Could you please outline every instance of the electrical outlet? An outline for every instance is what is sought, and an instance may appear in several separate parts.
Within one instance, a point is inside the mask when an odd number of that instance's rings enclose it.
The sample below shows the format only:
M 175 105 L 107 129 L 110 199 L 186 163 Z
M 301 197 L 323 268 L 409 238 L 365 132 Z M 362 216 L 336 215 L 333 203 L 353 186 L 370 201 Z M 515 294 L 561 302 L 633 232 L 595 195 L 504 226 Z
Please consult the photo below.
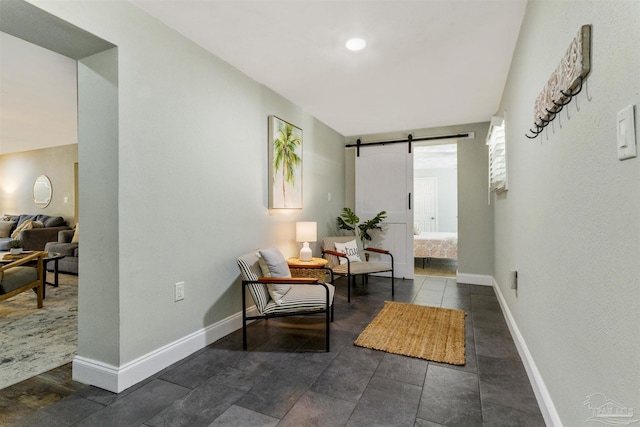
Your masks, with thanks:
M 179 301 L 183 300 L 185 295 L 185 291 L 184 286 L 185 288 L 185 282 L 183 281 L 175 283 L 174 288 L 174 301 Z

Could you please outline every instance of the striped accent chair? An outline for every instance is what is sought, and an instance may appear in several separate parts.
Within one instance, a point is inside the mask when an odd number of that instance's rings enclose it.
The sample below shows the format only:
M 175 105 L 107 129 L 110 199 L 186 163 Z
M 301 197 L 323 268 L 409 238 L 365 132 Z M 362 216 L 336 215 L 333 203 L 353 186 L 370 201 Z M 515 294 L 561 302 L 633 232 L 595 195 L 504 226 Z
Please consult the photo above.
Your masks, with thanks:
M 348 285 L 348 302 L 350 302 L 351 288 L 352 284 L 355 284 L 355 278 L 359 275 L 363 276 L 365 280 L 368 274 L 387 272 L 391 272 L 391 276 L 392 298 L 394 295 L 394 263 L 393 256 L 389 251 L 376 248 L 363 248 L 362 243 L 359 239 L 354 236 L 337 236 L 335 237 L 325 237 L 322 241 L 322 249 L 324 258 L 328 260 L 328 266 L 335 274 L 346 276 Z M 350 260 L 346 253 L 337 251 L 335 243 L 343 244 L 354 240 L 356 241 L 358 255 L 361 261 L 356 261 Z M 390 257 L 390 264 L 383 262 L 373 262 L 366 261 L 365 251 L 386 255 Z M 344 259 L 343 264 L 339 261 Z
M 283 317 L 324 313 L 326 320 L 326 352 L 330 351 L 330 324 L 333 320 L 333 301 L 335 288 L 332 284 L 320 282 L 317 278 L 288 278 L 264 277 L 258 259 L 258 252 L 254 251 L 243 255 L 236 259 L 242 276 L 243 349 L 247 350 L 247 321 L 277 317 Z M 277 302 L 273 300 L 268 289 L 268 284 L 278 284 L 291 285 L 291 287 L 281 299 Z M 247 315 L 246 298 L 247 289 L 253 300 L 258 314 L 251 316 Z

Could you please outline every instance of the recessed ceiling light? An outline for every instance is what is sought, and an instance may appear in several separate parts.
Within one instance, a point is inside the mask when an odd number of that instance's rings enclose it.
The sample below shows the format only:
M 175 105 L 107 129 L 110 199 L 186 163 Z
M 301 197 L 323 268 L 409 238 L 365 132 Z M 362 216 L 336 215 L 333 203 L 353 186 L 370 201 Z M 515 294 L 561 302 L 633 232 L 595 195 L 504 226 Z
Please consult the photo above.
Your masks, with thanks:
M 366 46 L 366 42 L 364 39 L 360 38 L 351 38 L 345 44 L 346 48 L 352 51 L 357 51 L 362 50 Z

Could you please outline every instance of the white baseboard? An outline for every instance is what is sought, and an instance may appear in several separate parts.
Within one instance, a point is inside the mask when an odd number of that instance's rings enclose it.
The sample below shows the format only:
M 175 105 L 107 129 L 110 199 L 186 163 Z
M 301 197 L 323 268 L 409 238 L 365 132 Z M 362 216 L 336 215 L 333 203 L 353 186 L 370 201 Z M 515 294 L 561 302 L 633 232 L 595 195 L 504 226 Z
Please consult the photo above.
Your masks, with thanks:
M 522 335 L 510 311 L 502 293 L 495 279 L 492 279 L 493 286 L 503 313 L 517 349 L 525 368 L 544 419 L 547 426 L 552 426 L 561 427 L 562 423 L 547 388 Z
M 92 385 L 116 393 L 120 392 L 153 375 L 163 369 L 242 327 L 242 313 L 237 313 L 193 333 L 118 367 L 80 356 L 76 356 L 73 361 L 72 370 L 73 380 Z M 254 315 L 255 307 L 251 307 L 246 314 Z
M 457 274 L 457 282 L 460 283 L 478 285 L 489 286 L 493 286 L 493 277 L 488 275 L 467 274 L 459 272 Z

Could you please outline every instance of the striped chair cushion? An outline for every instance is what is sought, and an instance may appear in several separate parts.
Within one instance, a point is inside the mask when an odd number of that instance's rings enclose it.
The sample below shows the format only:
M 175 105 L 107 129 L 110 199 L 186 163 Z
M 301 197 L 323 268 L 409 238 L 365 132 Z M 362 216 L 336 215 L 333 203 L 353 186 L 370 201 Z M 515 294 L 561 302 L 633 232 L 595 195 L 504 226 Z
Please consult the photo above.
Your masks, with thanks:
M 264 314 L 287 313 L 306 311 L 312 311 L 326 308 L 326 289 L 321 285 L 300 285 L 294 284 L 291 288 L 284 296 L 280 304 L 276 304 L 271 298 L 266 284 L 260 283 L 252 283 L 247 286 L 259 313 Z M 243 280 L 256 280 L 263 275 L 258 261 L 257 250 L 243 255 L 237 258 L 237 261 Z M 333 285 L 327 284 L 329 291 L 329 303 L 332 304 L 335 289 Z
M 326 308 L 326 289 L 321 285 L 293 285 L 289 291 L 282 299 L 282 303 L 279 305 L 272 300 L 266 305 L 263 314 L 285 313 L 306 311 L 321 310 Z M 335 288 L 332 284 L 327 284 L 329 291 L 329 306 L 332 305 Z

